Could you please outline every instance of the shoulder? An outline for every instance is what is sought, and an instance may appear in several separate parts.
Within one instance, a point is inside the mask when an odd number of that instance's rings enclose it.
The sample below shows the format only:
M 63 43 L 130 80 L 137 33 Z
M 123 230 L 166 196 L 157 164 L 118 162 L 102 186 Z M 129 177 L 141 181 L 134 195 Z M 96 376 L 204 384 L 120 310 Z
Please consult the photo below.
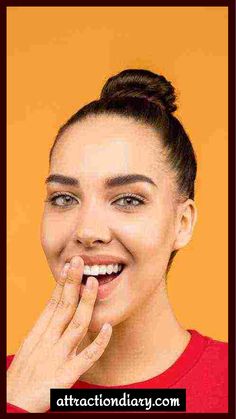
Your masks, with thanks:
M 15 355 L 13 354 L 11 355 L 7 355 L 6 362 L 6 368 L 8 369 L 13 360 Z
M 204 376 L 209 380 L 216 380 L 215 382 L 222 385 L 226 385 L 228 378 L 228 342 L 219 341 L 207 336 L 202 336 L 205 340 L 205 347 L 203 351 L 199 360 L 200 367 L 201 365 L 202 375 L 202 379 Z
M 228 344 L 229 343 L 216 340 L 209 337 L 208 340 L 208 345 L 206 346 L 205 355 L 212 363 L 216 362 L 220 365 L 225 366 L 227 365 L 228 357 Z
M 190 330 L 192 338 L 190 342 L 188 356 L 192 360 L 190 363 L 191 367 L 189 371 L 191 376 L 199 375 L 199 379 L 201 376 L 201 382 L 210 382 L 211 384 L 215 383 L 218 385 L 222 384 L 222 385 L 226 386 L 228 379 L 228 343 L 226 342 L 220 341 L 208 336 L 202 334 L 196 330 Z
M 190 330 L 192 337 L 191 341 L 192 347 L 198 348 L 200 354 L 202 359 L 208 360 L 212 362 L 219 362 L 223 364 L 227 363 L 228 357 L 228 343 L 226 342 L 217 340 L 211 337 L 207 336 L 196 330 Z
M 208 413 L 213 413 L 228 412 L 228 343 L 220 341 L 204 335 L 195 330 L 192 330 L 192 341 L 190 342 L 188 359 L 191 358 L 188 365 L 188 370 L 181 380 L 181 385 L 187 389 L 188 395 L 188 406 L 189 412 Z

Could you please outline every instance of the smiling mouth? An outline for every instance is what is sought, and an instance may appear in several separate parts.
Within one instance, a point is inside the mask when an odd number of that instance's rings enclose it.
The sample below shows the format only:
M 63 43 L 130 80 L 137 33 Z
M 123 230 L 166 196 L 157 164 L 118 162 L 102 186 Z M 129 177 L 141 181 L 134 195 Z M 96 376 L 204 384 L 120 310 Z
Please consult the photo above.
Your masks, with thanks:
M 125 265 L 122 265 L 121 271 L 120 271 L 116 273 L 106 274 L 92 275 L 87 275 L 83 274 L 82 283 L 83 284 L 85 285 L 88 277 L 90 276 L 94 276 L 98 281 L 100 286 L 101 285 L 110 282 L 116 278 L 118 278 L 123 271 L 125 267 Z

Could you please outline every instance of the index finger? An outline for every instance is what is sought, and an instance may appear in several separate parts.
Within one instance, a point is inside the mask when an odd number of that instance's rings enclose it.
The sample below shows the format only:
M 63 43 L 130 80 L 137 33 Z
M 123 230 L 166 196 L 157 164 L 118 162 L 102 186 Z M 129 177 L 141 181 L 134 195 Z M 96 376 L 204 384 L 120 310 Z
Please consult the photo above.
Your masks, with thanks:
M 38 341 L 47 328 L 59 302 L 62 294 L 70 264 L 66 263 L 61 273 L 61 275 L 44 309 L 37 320 L 33 327 L 25 339 L 23 343 L 25 349 L 32 349 L 33 347 Z
M 84 264 L 83 259 L 78 256 L 72 258 L 69 269 L 67 275 L 66 281 L 62 291 L 61 298 L 54 313 L 51 320 L 50 325 L 47 331 L 50 334 L 45 336 L 49 336 L 51 341 L 56 341 L 58 340 L 70 321 L 78 305 L 79 297 L 79 291 L 83 276 Z

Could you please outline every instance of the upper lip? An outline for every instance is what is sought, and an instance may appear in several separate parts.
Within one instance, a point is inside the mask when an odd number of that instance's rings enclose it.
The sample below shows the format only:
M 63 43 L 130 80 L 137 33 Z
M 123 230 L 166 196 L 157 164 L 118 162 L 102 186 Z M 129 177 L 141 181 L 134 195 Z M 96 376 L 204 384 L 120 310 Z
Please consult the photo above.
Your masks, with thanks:
M 99 265 L 118 264 L 123 264 L 125 265 L 126 263 L 122 257 L 115 256 L 111 255 L 94 255 L 94 256 L 82 254 L 77 254 L 72 256 L 66 261 L 68 262 L 75 256 L 79 256 L 83 259 L 84 263 L 84 265 Z

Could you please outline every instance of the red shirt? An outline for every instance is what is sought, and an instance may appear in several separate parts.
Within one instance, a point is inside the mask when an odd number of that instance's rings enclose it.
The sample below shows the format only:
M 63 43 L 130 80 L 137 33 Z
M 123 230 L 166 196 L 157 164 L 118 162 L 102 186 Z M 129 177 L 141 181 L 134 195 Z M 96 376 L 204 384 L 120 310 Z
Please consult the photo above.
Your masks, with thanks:
M 124 389 L 133 388 L 148 388 L 152 389 L 165 388 L 182 388 L 186 389 L 186 412 L 203 413 L 228 413 L 228 344 L 202 335 L 195 330 L 188 330 L 191 334 L 191 338 L 186 348 L 174 364 L 161 374 L 148 380 L 121 386 L 107 386 L 93 385 L 79 380 L 74 384 L 72 388 L 120 388 Z M 13 405 L 7 404 L 7 413 L 26 413 L 26 411 Z M 14 355 L 7 356 L 7 369 L 13 359 Z M 54 413 L 49 410 L 45 413 Z

